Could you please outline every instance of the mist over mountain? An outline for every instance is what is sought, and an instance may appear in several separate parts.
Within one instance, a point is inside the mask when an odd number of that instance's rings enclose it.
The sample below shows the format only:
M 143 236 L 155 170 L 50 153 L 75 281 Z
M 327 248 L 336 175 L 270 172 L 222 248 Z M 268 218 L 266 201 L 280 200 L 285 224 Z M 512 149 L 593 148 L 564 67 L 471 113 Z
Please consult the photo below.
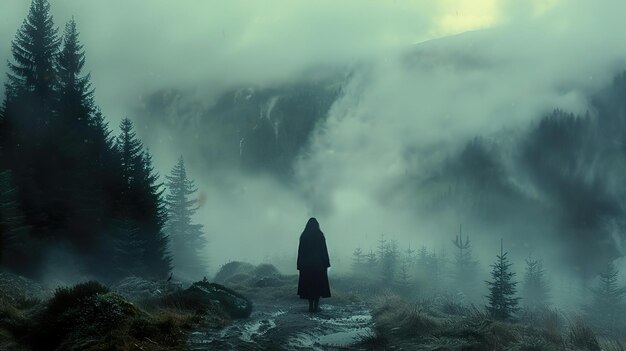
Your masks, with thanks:
M 206 171 L 217 168 L 236 169 L 244 171 L 267 172 L 280 177 L 289 177 L 293 175 L 293 163 L 306 147 L 316 126 L 323 124 L 330 108 L 341 92 L 341 76 L 337 79 L 314 82 L 297 82 L 289 85 L 262 87 L 244 87 L 219 93 L 217 97 L 199 95 L 197 90 L 166 89 L 155 92 L 146 96 L 136 118 L 139 129 L 150 130 L 162 128 L 168 132 L 156 135 L 146 132 L 148 142 L 169 146 L 193 157 L 193 162 L 207 166 Z
M 350 116 L 335 119 L 349 108 L 374 101 L 363 93 L 377 86 L 379 103 L 391 110 L 363 111 L 372 124 L 401 133 L 388 135 L 386 141 L 399 146 L 401 163 L 384 185 L 368 186 L 357 192 L 382 208 L 397 209 L 408 222 L 421 223 L 424 235 L 443 235 L 440 223 L 452 237 L 459 222 L 467 227 L 479 246 L 488 246 L 493 237 L 504 237 L 509 245 L 522 255 L 538 255 L 554 266 L 585 278 L 592 277 L 608 258 L 622 257 L 625 236 L 622 199 L 626 189 L 620 182 L 624 166 L 624 113 L 626 106 L 623 74 L 618 74 L 611 83 L 582 85 L 570 77 L 549 87 L 545 92 L 556 97 L 534 95 L 528 102 L 516 98 L 512 104 L 480 105 L 480 98 L 465 107 L 465 113 L 471 114 L 488 109 L 513 118 L 501 123 L 480 123 L 474 133 L 466 126 L 458 133 L 458 108 L 429 106 L 428 95 L 439 89 L 434 77 L 460 79 L 460 86 L 441 86 L 447 90 L 465 89 L 464 94 L 486 94 L 486 90 L 503 88 L 480 80 L 486 74 L 489 80 L 508 79 L 497 75 L 522 58 L 485 55 L 485 46 L 496 45 L 500 37 L 488 30 L 427 42 L 406 50 L 396 59 L 363 62 L 348 69 L 324 75 L 325 79 L 301 79 L 289 84 L 244 87 L 211 93 L 195 88 L 170 88 L 146 94 L 137 109 L 138 126 L 148 144 L 161 150 L 182 150 L 198 173 L 212 172 L 259 173 L 286 184 L 285 191 L 318 215 L 337 216 L 332 192 L 343 180 L 336 167 L 319 164 L 311 171 L 321 151 L 332 161 L 336 145 L 326 144 L 320 149 L 319 141 L 337 133 L 337 123 L 346 123 Z M 419 132 L 412 141 L 404 134 L 414 127 L 397 129 L 387 115 L 397 113 L 392 99 L 408 96 L 423 106 L 410 113 L 427 120 L 416 123 L 440 134 L 440 126 L 429 124 L 427 115 L 447 110 L 450 115 L 437 117 L 432 123 L 450 122 L 449 134 L 435 135 Z M 376 150 L 375 141 L 364 135 L 361 146 L 375 149 L 346 174 L 357 182 L 368 174 L 358 172 L 362 164 L 377 164 L 377 152 L 388 152 L 386 144 Z M 385 85 L 384 80 L 395 74 L 387 70 L 389 61 L 399 65 L 403 81 L 415 73 L 417 91 Z M 503 83 L 505 89 L 528 91 L 529 87 Z M 403 224 L 399 224 L 403 239 L 411 235 Z M 332 173 L 324 190 L 323 175 L 326 171 Z M 353 162 L 364 150 L 357 151 L 348 158 Z M 443 104 L 452 105 L 459 102 L 451 98 Z M 363 127 L 352 124 L 353 133 Z M 514 99 L 512 92 L 499 92 Z M 385 100 L 387 93 L 397 96 Z M 378 167 L 376 176 L 385 171 Z M 381 154 L 382 160 L 392 154 Z M 376 235 L 370 232 L 368 242 Z

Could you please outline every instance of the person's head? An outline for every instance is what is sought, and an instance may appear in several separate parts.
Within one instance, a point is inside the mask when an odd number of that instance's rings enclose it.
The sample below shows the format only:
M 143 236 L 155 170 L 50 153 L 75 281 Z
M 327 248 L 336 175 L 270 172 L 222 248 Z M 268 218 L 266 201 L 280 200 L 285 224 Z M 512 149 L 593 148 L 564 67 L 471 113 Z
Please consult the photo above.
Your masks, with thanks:
M 319 223 L 316 218 L 312 217 L 308 220 L 308 221 L 306 225 L 305 230 L 319 230 L 320 228 Z
M 302 235 L 307 236 L 323 236 L 323 232 L 321 231 L 319 223 L 316 219 L 316 218 L 313 217 L 309 219 L 303 232 Z

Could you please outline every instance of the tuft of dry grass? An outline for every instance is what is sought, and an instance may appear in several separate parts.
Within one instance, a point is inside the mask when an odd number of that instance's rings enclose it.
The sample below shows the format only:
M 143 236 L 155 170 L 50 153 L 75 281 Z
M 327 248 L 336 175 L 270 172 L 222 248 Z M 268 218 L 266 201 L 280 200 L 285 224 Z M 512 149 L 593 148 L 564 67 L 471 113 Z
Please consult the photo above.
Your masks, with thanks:
M 31 327 L 31 321 L 26 317 L 25 312 L 7 301 L 0 301 L 0 350 L 25 350 L 24 346 L 20 346 L 17 340 L 21 338 L 28 333 L 28 331 Z
M 166 349 L 179 350 L 185 349 L 187 334 L 194 326 L 201 322 L 201 316 L 185 311 L 173 309 L 161 309 L 149 315 L 147 314 L 132 321 L 121 344 L 128 345 L 139 343 L 146 350 L 162 350 Z
M 433 319 L 418 310 L 417 306 L 409 304 L 396 295 L 384 295 L 378 300 L 373 315 L 375 322 L 375 329 L 378 335 L 382 337 L 390 337 L 415 338 L 428 336 L 437 333 L 441 326 Z
M 544 310 L 533 316 L 533 323 L 509 322 L 494 320 L 485 309 L 471 305 L 462 307 L 466 311 L 463 315 L 445 314 L 438 308 L 430 308 L 429 302 L 413 305 L 396 295 L 388 294 L 377 297 L 373 314 L 375 335 L 367 336 L 360 345 L 369 349 L 388 349 L 397 348 L 421 350 L 505 350 L 528 351 L 600 351 L 599 345 L 603 345 L 603 350 L 624 351 L 620 343 L 614 342 L 599 343 L 592 330 L 582 322 L 572 324 L 569 328 L 566 337 L 563 337 L 563 315 L 555 310 Z M 385 346 L 381 347 L 377 340 L 385 340 Z
M 602 351 L 626 351 L 626 349 L 622 343 L 620 341 L 616 340 L 608 340 L 600 342 Z
M 361 340 L 357 346 L 362 347 L 368 350 L 378 351 L 379 350 L 385 350 L 387 345 L 389 344 L 389 339 L 384 336 L 373 332 L 363 336 Z
M 589 326 L 580 319 L 576 319 L 569 327 L 569 330 L 568 334 L 569 340 L 568 340 L 572 347 L 577 350 L 594 351 L 601 351 L 602 349 L 600 346 L 598 339 L 591 327 Z

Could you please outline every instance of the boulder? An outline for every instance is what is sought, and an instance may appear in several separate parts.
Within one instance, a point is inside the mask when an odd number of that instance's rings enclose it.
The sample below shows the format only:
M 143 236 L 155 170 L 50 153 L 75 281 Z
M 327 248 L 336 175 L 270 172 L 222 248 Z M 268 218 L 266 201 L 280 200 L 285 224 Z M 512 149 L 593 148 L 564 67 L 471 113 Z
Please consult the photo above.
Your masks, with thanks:
M 176 292 L 164 297 L 163 301 L 166 306 L 172 305 L 179 308 L 195 310 L 204 309 L 212 309 L 219 308 L 232 318 L 245 318 L 249 317 L 252 311 L 252 303 L 242 295 L 219 284 L 213 283 L 206 281 L 201 281 L 192 284 L 189 288 Z
M 222 266 L 215 276 L 214 281 L 220 283 L 224 283 L 230 278 L 236 275 L 241 274 L 251 274 L 255 270 L 255 266 L 249 263 L 237 261 L 232 261 Z

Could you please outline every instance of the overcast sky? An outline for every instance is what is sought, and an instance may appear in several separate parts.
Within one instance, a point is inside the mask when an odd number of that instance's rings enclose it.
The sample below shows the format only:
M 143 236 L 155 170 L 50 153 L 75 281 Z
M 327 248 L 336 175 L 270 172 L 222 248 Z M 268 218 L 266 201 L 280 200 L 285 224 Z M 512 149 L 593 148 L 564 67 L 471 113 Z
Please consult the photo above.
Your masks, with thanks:
M 443 156 L 430 153 L 416 162 L 405 159 L 408 148 L 425 148 L 522 126 L 557 106 L 572 112 L 586 112 L 586 95 L 607 83 L 617 71 L 626 69 L 626 1 L 610 0 L 599 2 L 580 0 L 500 0 L 382 1 L 364 0 L 272 1 L 240 0 L 215 1 L 195 0 L 51 0 L 53 15 L 59 28 L 74 14 L 87 54 L 87 70 L 91 72 L 97 101 L 113 124 L 128 113 L 142 95 L 163 87 L 210 86 L 217 90 L 233 84 L 260 84 L 293 80 L 310 67 L 348 65 L 365 60 L 372 63 L 372 70 L 358 75 L 347 85 L 345 96 L 332 107 L 325 133 L 315 134 L 311 156 L 295 165 L 302 189 L 323 189 L 322 199 L 333 211 L 321 221 L 328 232 L 351 237 L 336 246 L 347 252 L 356 244 L 373 244 L 380 232 L 396 233 L 400 240 L 434 241 L 425 225 L 415 234 L 415 214 L 404 208 L 391 208 L 380 201 L 380 193 L 405 174 Z M 285 252 L 294 246 L 298 236 L 288 232 L 304 225 L 311 206 L 273 180 L 245 180 L 247 197 L 238 197 L 222 189 L 213 189 L 204 213 L 199 213 L 209 232 L 226 232 L 237 240 L 258 239 L 267 243 L 259 258 L 274 249 Z M 10 60 L 9 45 L 27 12 L 28 0 L 0 0 L 0 61 Z M 216 263 L 235 257 L 246 248 L 231 248 L 217 235 L 210 242 L 221 250 L 212 253 Z M 155 160 L 161 169 L 173 162 L 179 151 L 155 150 Z M 259 212 L 258 200 L 274 199 Z M 254 216 L 255 221 L 241 221 L 242 213 Z M 197 173 L 201 187 L 211 189 Z M 0 72 L 4 75 L 6 65 L 0 65 Z M 443 229 L 457 228 L 456 222 Z
M 99 102 L 113 119 L 125 112 L 120 101 L 126 101 L 146 88 L 156 88 L 174 83 L 241 82 L 249 83 L 291 78 L 295 73 L 314 65 L 348 63 L 426 40 L 474 29 L 490 27 L 509 20 L 510 9 L 505 5 L 506 1 L 473 0 L 463 1 L 378 1 L 346 0 L 300 1 L 278 0 L 269 1 L 239 0 L 218 1 L 190 0 L 175 1 L 167 0 L 51 0 L 52 10 L 57 26 L 61 27 L 74 14 L 87 52 L 87 70 L 91 71 Z M 3 63 L 9 58 L 10 43 L 28 10 L 29 0 L 2 0 L 0 7 L 0 58 Z M 552 5 L 541 5 L 519 10 L 524 14 L 546 12 Z

